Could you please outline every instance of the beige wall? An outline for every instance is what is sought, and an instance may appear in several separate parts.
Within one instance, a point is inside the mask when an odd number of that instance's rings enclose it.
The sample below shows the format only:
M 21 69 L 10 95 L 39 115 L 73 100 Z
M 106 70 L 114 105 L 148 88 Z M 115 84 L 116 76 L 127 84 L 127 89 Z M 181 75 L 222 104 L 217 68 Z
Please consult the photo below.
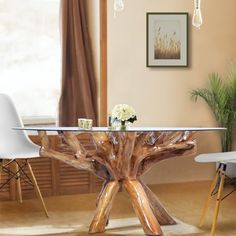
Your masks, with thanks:
M 194 88 L 207 86 L 207 74 L 213 72 L 218 72 L 224 76 L 226 73 L 231 59 L 235 57 L 236 47 L 236 31 L 235 29 L 236 17 L 235 11 L 236 7 L 236 0 L 208 0 L 202 2 L 202 11 L 204 23 L 200 30 L 192 27 L 191 22 L 191 15 L 189 19 L 189 48 L 190 64 L 188 68 L 146 68 L 146 12 L 188 12 L 192 15 L 193 5 L 193 1 L 187 0 L 125 0 L 125 10 L 115 18 L 113 16 L 113 0 L 108 0 L 108 109 L 111 110 L 114 105 L 118 103 L 126 103 L 132 105 L 136 110 L 138 117 L 138 121 L 135 125 L 144 126 L 215 126 L 214 119 L 208 108 L 203 102 L 193 103 L 189 97 L 189 91 Z M 161 163 L 145 176 L 146 181 L 150 183 L 186 181 L 208 179 L 212 174 L 214 169 L 214 165 L 196 164 L 192 158 L 178 158 Z M 198 152 L 212 152 L 220 150 L 218 134 L 212 133 L 203 133 L 199 135 L 198 144 Z

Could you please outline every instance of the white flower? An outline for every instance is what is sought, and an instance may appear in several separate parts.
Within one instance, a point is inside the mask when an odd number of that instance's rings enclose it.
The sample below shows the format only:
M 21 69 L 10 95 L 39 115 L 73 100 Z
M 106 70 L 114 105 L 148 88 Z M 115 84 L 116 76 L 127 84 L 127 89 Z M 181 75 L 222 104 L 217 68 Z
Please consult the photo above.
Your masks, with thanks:
M 115 106 L 112 110 L 111 115 L 112 119 L 116 120 L 125 121 L 129 121 L 127 120 L 132 119 L 136 120 L 136 116 L 134 108 L 126 104 L 119 104 Z M 132 120 L 131 122 L 133 122 Z

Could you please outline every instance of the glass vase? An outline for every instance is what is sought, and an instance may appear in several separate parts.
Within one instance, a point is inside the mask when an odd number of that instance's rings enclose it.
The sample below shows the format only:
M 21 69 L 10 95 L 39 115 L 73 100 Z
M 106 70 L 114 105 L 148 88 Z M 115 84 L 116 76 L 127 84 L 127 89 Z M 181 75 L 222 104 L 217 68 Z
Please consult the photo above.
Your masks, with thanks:
M 125 131 L 127 127 L 126 121 L 121 121 L 120 131 L 121 129 L 121 131 Z

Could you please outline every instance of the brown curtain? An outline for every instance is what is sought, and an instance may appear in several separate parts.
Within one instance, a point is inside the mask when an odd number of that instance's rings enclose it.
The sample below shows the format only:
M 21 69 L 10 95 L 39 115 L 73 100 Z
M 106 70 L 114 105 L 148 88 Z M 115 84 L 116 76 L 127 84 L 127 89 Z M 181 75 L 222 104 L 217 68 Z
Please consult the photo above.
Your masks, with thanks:
M 86 18 L 86 0 L 61 0 L 61 22 L 62 44 L 62 86 L 61 95 L 59 103 L 59 126 L 77 126 L 77 118 L 88 118 L 93 119 L 95 126 L 97 123 L 97 102 L 96 83 L 93 66 L 92 53 L 88 31 L 88 28 Z

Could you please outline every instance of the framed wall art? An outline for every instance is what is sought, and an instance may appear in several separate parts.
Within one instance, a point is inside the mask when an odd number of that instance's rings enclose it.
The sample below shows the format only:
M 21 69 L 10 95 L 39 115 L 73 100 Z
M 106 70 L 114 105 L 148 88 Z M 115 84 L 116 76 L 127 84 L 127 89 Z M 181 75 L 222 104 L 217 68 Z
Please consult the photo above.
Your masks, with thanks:
M 155 13 L 147 13 L 147 67 L 188 67 L 188 13 L 182 12 L 184 13 L 167 13 L 165 12 Z

